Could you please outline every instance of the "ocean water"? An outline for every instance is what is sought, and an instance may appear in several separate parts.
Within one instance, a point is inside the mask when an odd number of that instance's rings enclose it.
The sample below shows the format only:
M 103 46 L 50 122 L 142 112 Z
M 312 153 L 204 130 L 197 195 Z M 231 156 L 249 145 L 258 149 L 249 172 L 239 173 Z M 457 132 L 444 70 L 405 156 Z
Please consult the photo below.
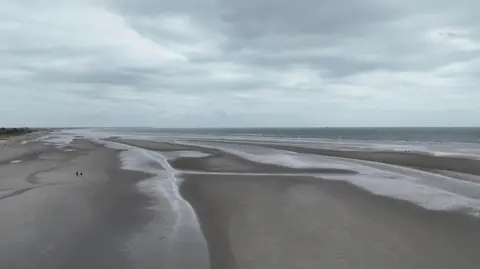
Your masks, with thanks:
M 391 141 L 416 142 L 446 142 L 469 143 L 480 143 L 480 127 L 472 127 L 468 128 L 228 128 L 194 129 L 168 129 L 146 128 L 114 128 L 102 129 L 124 133 L 136 133 L 156 135 L 193 135 L 231 137 L 259 137 L 282 138 L 307 139 L 355 140 Z

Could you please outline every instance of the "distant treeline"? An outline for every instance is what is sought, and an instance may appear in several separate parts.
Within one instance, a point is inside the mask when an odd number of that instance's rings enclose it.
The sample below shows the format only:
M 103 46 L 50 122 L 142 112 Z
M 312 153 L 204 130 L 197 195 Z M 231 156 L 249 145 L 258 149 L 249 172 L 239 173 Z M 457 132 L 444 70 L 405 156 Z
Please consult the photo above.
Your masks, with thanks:
M 3 134 L 22 134 L 34 132 L 36 130 L 29 128 L 0 128 L 0 135 Z

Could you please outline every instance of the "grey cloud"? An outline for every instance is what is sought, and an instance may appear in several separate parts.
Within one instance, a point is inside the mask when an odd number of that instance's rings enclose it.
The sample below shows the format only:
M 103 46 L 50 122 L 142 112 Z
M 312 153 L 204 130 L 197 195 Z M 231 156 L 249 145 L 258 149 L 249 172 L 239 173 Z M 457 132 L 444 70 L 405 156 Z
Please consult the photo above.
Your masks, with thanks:
M 0 121 L 17 117 L 17 121 L 31 124 L 42 121 L 32 107 L 41 108 L 41 115 L 51 117 L 61 111 L 55 124 L 68 124 L 70 118 L 85 125 L 93 124 L 142 125 L 188 126 L 194 121 L 199 126 L 220 126 L 235 122 L 239 125 L 326 125 L 372 124 L 389 125 L 390 119 L 402 125 L 427 124 L 429 120 L 438 125 L 455 124 L 454 117 L 433 118 L 432 108 L 423 106 L 426 102 L 438 104 L 435 113 L 463 116 L 462 124 L 474 124 L 480 115 L 477 72 L 480 60 L 480 25 L 475 13 L 479 4 L 474 1 L 419 1 L 343 0 L 338 1 L 236 0 L 150 0 L 140 1 L 120 0 L 56 1 L 44 2 L 7 0 L 0 4 L 0 37 L 5 41 L 0 47 L 0 91 L 2 95 Z M 14 115 L 15 108 L 22 104 L 33 109 Z
M 204 0 L 169 0 L 165 1 L 149 0 L 138 1 L 122 0 L 110 0 L 108 2 L 110 7 L 125 14 L 145 16 L 154 16 L 162 13 L 169 12 L 177 12 L 179 13 L 188 12 L 194 15 L 203 13 L 206 10 L 214 3 L 214 1 Z
M 85 56 L 92 54 L 90 53 L 95 53 L 95 50 L 87 51 L 81 51 L 70 48 L 64 46 L 50 47 L 39 47 L 34 44 L 21 44 L 21 47 L 14 47 L 0 48 L 0 54 L 9 54 L 13 56 L 20 57 L 67 57 L 81 53 Z
M 125 72 L 120 70 L 108 70 L 104 71 L 96 70 L 92 72 L 72 72 L 50 71 L 44 71 L 36 74 L 34 77 L 41 81 L 50 82 L 74 83 L 95 84 L 127 85 L 136 85 L 140 86 L 146 79 L 146 76 L 142 74 Z
M 397 11 L 385 4 L 385 1 L 377 1 L 373 0 L 360 2 L 351 0 L 335 1 L 321 1 L 309 0 L 291 1 L 283 0 L 279 1 L 273 0 L 268 0 L 260 2 L 253 0 L 240 1 L 230 0 L 221 1 L 224 12 L 222 16 L 223 20 L 228 23 L 235 35 L 249 39 L 264 35 L 287 34 L 318 34 L 322 35 L 329 34 L 337 35 L 346 33 L 356 35 L 360 34 L 359 30 L 372 24 L 379 23 L 392 18 L 398 16 Z

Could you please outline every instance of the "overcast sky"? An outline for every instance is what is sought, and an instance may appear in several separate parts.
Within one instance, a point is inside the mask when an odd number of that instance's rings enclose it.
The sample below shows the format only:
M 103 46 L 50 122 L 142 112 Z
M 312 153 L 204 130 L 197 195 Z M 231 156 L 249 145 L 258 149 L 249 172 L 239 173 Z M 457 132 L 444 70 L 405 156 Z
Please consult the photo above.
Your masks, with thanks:
M 0 125 L 59 126 L 145 126 L 166 127 L 267 126 L 480 126 L 480 21 L 478 13 L 480 2 L 475 0 L 361 0 L 90 0 L 0 0 Z

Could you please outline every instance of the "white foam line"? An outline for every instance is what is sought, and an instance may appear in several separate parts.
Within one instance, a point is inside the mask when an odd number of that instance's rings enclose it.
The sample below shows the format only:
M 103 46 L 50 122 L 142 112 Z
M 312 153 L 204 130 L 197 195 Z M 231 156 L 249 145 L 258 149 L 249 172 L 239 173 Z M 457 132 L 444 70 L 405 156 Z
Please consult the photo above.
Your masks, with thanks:
M 341 140 L 323 139 L 301 139 L 285 138 L 257 139 L 250 137 L 240 139 L 231 137 L 220 137 L 216 138 L 210 137 L 179 137 L 175 139 L 188 140 L 199 140 L 209 142 L 237 142 L 241 143 L 246 142 L 251 144 L 270 145 L 290 145 L 311 148 L 327 149 L 347 151 L 357 150 L 366 151 L 374 151 L 407 152 L 439 156 L 467 158 L 476 160 L 480 159 L 480 148 L 478 144 L 470 143 L 455 143 L 451 142 L 446 145 L 440 142 L 424 142 L 392 141 L 388 142 L 372 141 Z
M 166 157 L 169 161 L 172 161 L 181 158 L 202 158 L 207 157 L 212 155 L 210 154 L 209 154 L 197 151 L 173 151 L 169 152 L 165 152 L 161 154 Z
M 411 168 L 397 165 L 383 163 L 371 161 L 331 156 L 317 155 L 305 154 L 301 155 L 310 155 L 313 157 L 320 157 L 325 159 L 329 159 L 342 162 L 343 163 L 350 164 L 355 163 L 355 164 L 367 167 L 370 169 L 374 169 L 378 171 L 385 171 L 397 173 L 402 174 L 408 174 L 406 173 L 414 174 L 442 179 L 452 180 L 471 185 L 471 186 L 480 187 L 480 184 L 473 182 L 466 181 L 462 180 L 449 176 L 421 170 Z M 239 151 L 227 149 L 216 145 L 210 145 L 191 143 L 177 142 L 182 145 L 186 145 L 204 147 L 218 149 L 225 152 L 236 155 L 240 157 L 247 157 L 239 153 Z M 286 154 L 298 154 L 298 152 L 286 151 L 274 149 L 275 152 Z M 251 158 L 246 158 L 252 161 L 261 162 Z M 250 146 L 252 147 L 263 148 L 260 146 Z M 267 150 L 270 150 L 270 148 L 266 148 L 262 147 Z M 276 163 L 274 164 L 281 165 Z
M 316 172 L 308 173 L 309 172 L 301 173 L 263 173 L 241 172 L 217 172 L 197 171 L 193 171 L 177 170 L 177 174 L 210 175 L 226 175 L 249 176 L 278 176 L 287 177 L 310 176 L 316 177 L 327 176 L 335 176 L 339 175 L 339 173 L 314 173 Z M 345 175 L 341 172 L 340 175 Z M 349 174 L 344 174 L 347 175 L 351 175 Z
M 181 145 L 182 145 L 212 148 L 212 147 L 220 150 L 224 152 L 238 156 L 244 159 L 259 163 L 268 164 L 273 164 L 285 167 L 297 169 L 306 168 L 333 169 L 346 169 L 348 170 L 351 165 L 346 165 L 342 162 L 332 162 L 331 159 L 323 158 L 321 163 L 318 160 L 319 156 L 315 155 L 303 154 L 297 152 L 254 146 L 239 145 L 233 144 L 228 145 L 215 143 L 204 144 L 187 142 L 176 142 Z M 317 158 L 312 159 L 312 155 Z
M 415 174 L 428 177 L 434 179 L 452 180 L 462 184 L 470 185 L 472 187 L 480 187 L 480 184 L 473 182 L 463 180 L 450 176 L 435 173 L 396 165 L 376 162 L 372 161 L 361 160 L 345 158 L 341 157 L 336 157 L 324 156 L 327 158 L 335 159 L 351 163 L 358 163 L 356 164 L 367 166 L 371 168 L 374 168 L 380 171 L 385 171 L 392 172 L 400 174 L 410 174 L 414 175 Z
M 181 251 L 181 244 L 188 240 L 190 242 L 194 241 L 200 244 L 201 249 L 196 251 L 205 251 L 203 263 L 199 268 L 209 268 L 209 260 L 208 247 L 204 236 L 201 230 L 197 216 L 193 208 L 181 195 L 179 191 L 179 186 L 181 179 L 177 177 L 178 171 L 173 168 L 169 163 L 167 158 L 160 153 L 121 143 L 101 140 L 95 137 L 95 141 L 101 143 L 110 148 L 119 149 L 136 152 L 141 154 L 149 159 L 158 163 L 165 169 L 165 171 L 153 170 L 147 172 L 156 172 L 160 183 L 159 189 L 163 194 L 169 203 L 172 210 L 176 213 L 177 217 L 173 227 L 174 232 L 172 238 L 177 239 L 169 241 L 173 244 L 170 245 L 171 257 L 178 257 L 178 251 Z M 124 166 L 126 169 L 140 171 L 144 172 L 144 169 L 140 169 L 130 163 L 125 163 Z M 163 172 L 167 173 L 166 181 L 162 176 Z M 173 260 L 172 263 L 175 264 L 181 261 Z M 198 238 L 192 238 L 192 233 Z M 177 268 L 174 264 L 172 268 Z
M 310 155 L 319 161 L 332 160 L 340 161 L 346 164 L 357 166 L 351 170 L 359 171 L 361 173 L 354 175 L 340 174 L 326 176 L 322 174 L 322 178 L 326 179 L 346 181 L 350 183 L 377 195 L 386 196 L 402 200 L 407 200 L 427 209 L 434 210 L 466 210 L 470 215 L 479 216 L 480 208 L 480 184 L 459 180 L 455 178 L 424 171 L 393 165 L 374 162 L 337 157 Z M 233 151 L 226 145 L 219 146 L 211 143 L 188 143 L 178 142 L 178 144 L 199 146 L 209 148 L 213 148 L 227 152 L 238 156 L 244 158 L 250 159 L 251 154 L 245 154 L 236 147 Z M 264 159 L 260 162 L 268 161 L 277 164 L 275 157 L 268 160 Z M 257 161 L 259 156 L 254 156 L 253 161 Z M 269 148 L 261 147 L 257 148 L 262 149 L 269 150 Z M 274 150 L 278 153 L 282 153 L 280 150 Z M 290 154 L 286 150 L 283 154 Z

